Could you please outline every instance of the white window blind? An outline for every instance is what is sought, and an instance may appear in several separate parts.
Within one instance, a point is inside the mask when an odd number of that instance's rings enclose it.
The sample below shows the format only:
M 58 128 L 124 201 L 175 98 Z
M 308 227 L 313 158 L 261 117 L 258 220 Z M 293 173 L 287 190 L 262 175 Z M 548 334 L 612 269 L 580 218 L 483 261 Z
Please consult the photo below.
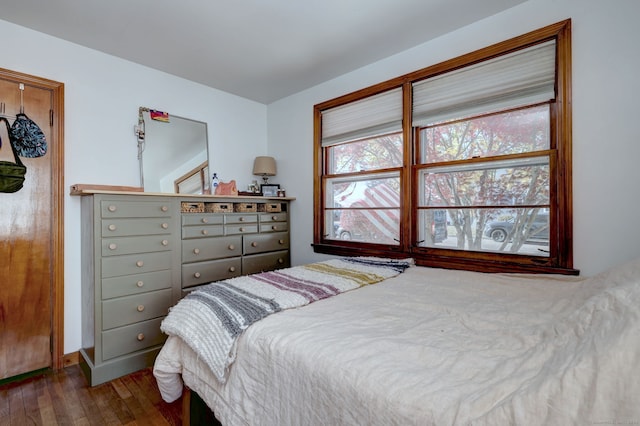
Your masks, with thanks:
M 333 108 L 322 112 L 322 146 L 331 146 L 342 142 L 380 135 L 402 129 L 402 88 L 397 88 L 363 99 Z
M 415 83 L 413 85 L 413 126 L 424 126 L 466 117 L 481 113 L 492 112 L 551 100 L 555 99 L 555 57 L 556 47 L 555 40 L 537 45 Z

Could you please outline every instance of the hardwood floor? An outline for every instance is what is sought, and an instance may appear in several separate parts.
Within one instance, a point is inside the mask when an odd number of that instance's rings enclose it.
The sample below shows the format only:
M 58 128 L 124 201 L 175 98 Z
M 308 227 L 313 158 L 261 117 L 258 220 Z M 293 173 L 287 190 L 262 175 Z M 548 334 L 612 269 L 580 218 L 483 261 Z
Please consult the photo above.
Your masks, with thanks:
M 0 426 L 45 425 L 168 425 L 177 426 L 181 425 L 181 399 L 170 404 L 163 401 L 158 390 L 151 368 L 146 369 L 95 387 L 89 387 L 79 365 L 73 365 L 56 372 L 48 371 L 20 381 L 6 384 L 0 386 Z

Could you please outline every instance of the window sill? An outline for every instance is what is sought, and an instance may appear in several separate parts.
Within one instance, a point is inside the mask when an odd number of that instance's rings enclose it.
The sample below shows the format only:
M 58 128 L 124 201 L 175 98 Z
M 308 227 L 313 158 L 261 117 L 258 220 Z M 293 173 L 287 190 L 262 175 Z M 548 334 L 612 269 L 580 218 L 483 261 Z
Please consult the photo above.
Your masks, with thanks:
M 312 244 L 313 252 L 341 256 L 372 256 L 394 258 L 405 258 L 412 257 L 415 261 L 416 265 L 430 267 L 471 271 L 489 273 L 517 273 L 542 274 L 579 275 L 579 270 L 540 263 L 537 263 L 535 259 L 528 257 L 524 257 L 518 262 L 506 260 L 489 259 L 480 257 L 475 258 L 471 257 L 438 255 L 403 251 L 398 247 L 397 249 L 384 247 L 345 246 L 329 244 Z

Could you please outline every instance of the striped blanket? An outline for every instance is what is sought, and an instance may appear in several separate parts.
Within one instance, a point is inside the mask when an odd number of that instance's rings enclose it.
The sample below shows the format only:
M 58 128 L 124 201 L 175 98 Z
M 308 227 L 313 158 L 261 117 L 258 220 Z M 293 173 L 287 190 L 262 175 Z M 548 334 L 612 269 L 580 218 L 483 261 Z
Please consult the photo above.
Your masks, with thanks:
M 412 264 L 412 260 L 397 260 L 374 258 L 342 258 L 269 272 L 260 273 L 205 285 L 190 293 L 171 309 L 169 314 L 162 322 L 161 329 L 165 334 L 177 336 L 186 342 L 210 368 L 220 382 L 224 383 L 229 368 L 235 358 L 235 342 L 242 332 L 253 323 L 271 314 L 287 309 L 299 307 L 360 287 L 376 283 L 399 274 Z

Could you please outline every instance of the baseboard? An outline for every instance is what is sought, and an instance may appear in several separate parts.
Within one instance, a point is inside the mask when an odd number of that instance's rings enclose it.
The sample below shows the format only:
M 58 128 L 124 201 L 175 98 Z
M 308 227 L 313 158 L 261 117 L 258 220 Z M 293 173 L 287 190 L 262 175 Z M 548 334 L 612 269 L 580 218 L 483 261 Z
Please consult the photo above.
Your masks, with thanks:
M 72 353 L 66 354 L 63 357 L 63 368 L 66 367 L 74 365 L 79 364 L 80 360 L 80 355 L 79 351 L 77 351 Z

